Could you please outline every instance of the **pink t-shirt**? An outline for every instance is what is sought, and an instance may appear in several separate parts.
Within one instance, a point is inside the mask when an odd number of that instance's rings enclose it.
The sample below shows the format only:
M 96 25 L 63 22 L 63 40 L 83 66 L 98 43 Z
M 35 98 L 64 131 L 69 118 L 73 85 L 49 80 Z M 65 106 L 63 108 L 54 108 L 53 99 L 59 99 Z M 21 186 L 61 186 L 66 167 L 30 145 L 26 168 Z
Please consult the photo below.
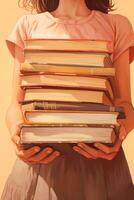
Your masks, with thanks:
M 129 62 L 131 63 L 134 59 L 134 32 L 131 24 L 127 17 L 119 14 L 106 14 L 96 10 L 92 10 L 91 14 L 86 17 L 87 18 L 77 20 L 65 19 L 60 19 L 53 16 L 50 12 L 46 12 L 34 14 L 27 14 L 20 17 L 17 21 L 11 33 L 7 36 L 6 40 L 5 40 L 10 52 L 14 56 L 14 48 L 16 44 L 23 49 L 24 47 L 24 40 L 31 38 L 63 38 L 67 39 L 71 38 L 71 39 L 75 38 L 79 39 L 107 40 L 112 42 L 110 47 L 113 52 L 111 57 L 114 62 L 126 49 L 130 48 L 130 58 Z

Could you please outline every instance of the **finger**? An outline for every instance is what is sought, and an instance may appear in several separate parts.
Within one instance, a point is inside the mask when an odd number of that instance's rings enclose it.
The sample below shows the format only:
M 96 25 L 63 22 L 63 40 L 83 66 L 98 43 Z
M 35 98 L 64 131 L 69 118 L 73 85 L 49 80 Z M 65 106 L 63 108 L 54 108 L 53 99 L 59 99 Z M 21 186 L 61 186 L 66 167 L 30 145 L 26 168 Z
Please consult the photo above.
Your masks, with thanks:
M 20 129 L 21 127 L 24 123 L 24 120 L 23 119 L 19 119 L 21 120 L 17 121 L 17 124 Z
M 124 120 L 126 119 L 117 119 L 117 121 L 121 126 L 123 124 L 124 126 Z
M 122 124 L 119 131 L 119 139 L 123 141 L 126 137 L 127 136 L 127 132 L 124 125 Z
M 15 131 L 15 134 L 19 135 L 20 133 L 21 125 L 24 123 L 23 120 L 20 120 L 16 122 L 11 128 L 12 131 L 10 132 L 14 133 Z
M 107 154 L 103 152 L 100 150 L 96 150 L 95 154 L 93 150 L 94 150 L 94 149 L 85 144 L 88 148 L 88 151 L 90 151 L 91 156 L 93 152 L 93 156 L 94 155 L 96 154 L 96 158 L 103 158 L 108 160 L 112 160 L 115 156 L 117 153 L 115 153 Z M 80 146 L 82 146 L 83 143 L 79 143 Z M 81 144 L 82 145 L 80 145 L 80 144 Z
M 11 137 L 11 139 L 14 144 L 15 151 L 17 156 L 18 156 L 19 151 L 23 150 L 22 149 L 22 147 L 20 143 L 20 137 L 17 135 L 15 135 Z
M 91 158 L 95 159 L 95 157 L 85 151 L 79 147 L 78 146 L 74 146 L 73 149 L 80 154 L 86 157 L 87 158 Z
M 117 153 L 119 150 L 122 143 L 119 139 L 118 139 L 114 145 L 113 147 L 109 147 L 103 144 L 99 143 L 95 143 L 94 146 L 98 149 L 107 154 L 113 153 Z
M 89 146 L 84 143 L 78 143 L 77 145 L 89 154 L 96 158 L 98 157 L 98 150 L 96 150 L 96 149 Z
M 118 138 L 115 143 L 113 147 L 110 147 L 101 143 L 95 143 L 94 146 L 98 149 L 107 154 L 113 153 L 117 153 L 119 150 L 122 143 L 122 141 Z
M 108 160 L 112 160 L 114 158 L 116 158 L 114 157 L 118 154 L 116 153 L 106 154 L 102 153 L 100 156 L 100 158 L 102 158 Z
M 20 135 L 19 137 L 20 133 L 20 127 L 17 126 L 15 130 L 15 134 L 11 135 L 10 138 L 14 144 L 18 144 L 16 145 L 20 144 Z M 13 132 L 14 132 L 14 131 L 13 130 Z
M 17 134 L 15 135 L 14 135 L 10 137 L 14 144 L 19 144 L 20 140 L 20 138 Z
M 127 135 L 127 132 L 125 127 L 124 120 L 122 119 L 118 119 L 117 121 L 120 125 L 119 134 L 120 132 L 119 137 L 121 140 L 124 140 Z
M 14 147 L 16 155 L 19 157 L 18 155 L 20 150 L 20 148 L 19 150 L 16 144 L 15 143 Z
M 40 163 L 45 164 L 49 164 L 47 163 L 51 162 L 56 158 L 60 156 L 60 152 L 56 151 L 55 150 L 52 154 L 43 160 L 40 161 Z
M 35 146 L 33 147 L 32 147 L 26 150 L 22 149 L 21 150 L 17 148 L 16 147 L 17 155 L 18 156 L 22 159 L 27 159 L 32 156 L 36 153 L 40 151 L 40 147 L 36 146 Z
M 36 155 L 31 157 L 27 160 L 32 161 L 36 162 L 41 160 L 45 158 L 54 151 L 53 150 L 53 149 L 49 147 L 46 148 L 41 151 L 41 152 Z

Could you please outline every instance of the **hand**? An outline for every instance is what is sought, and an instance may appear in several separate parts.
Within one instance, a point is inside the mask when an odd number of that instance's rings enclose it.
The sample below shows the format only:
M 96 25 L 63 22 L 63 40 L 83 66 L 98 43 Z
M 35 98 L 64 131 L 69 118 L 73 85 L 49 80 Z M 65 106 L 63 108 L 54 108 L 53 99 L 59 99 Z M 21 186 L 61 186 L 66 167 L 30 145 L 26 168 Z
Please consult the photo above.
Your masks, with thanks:
M 97 148 L 93 148 L 84 143 L 79 143 L 75 146 L 73 148 L 74 150 L 85 157 L 89 159 L 89 158 L 94 159 L 101 158 L 109 160 L 112 160 L 117 154 L 120 148 L 123 141 L 127 135 L 125 128 L 121 120 L 117 120 L 121 125 L 119 130 L 119 134 L 113 147 L 109 147 L 103 144 L 99 143 L 94 143 L 94 146 Z
M 52 161 L 60 155 L 60 152 L 56 151 L 53 151 L 55 150 L 49 147 L 47 147 L 40 151 L 40 147 L 36 146 L 34 146 L 26 150 L 23 149 L 19 142 L 20 141 L 20 137 L 19 135 L 20 131 L 20 127 L 19 125 L 23 122 L 20 122 L 14 126 L 14 131 L 12 135 L 11 134 L 11 139 L 15 145 L 14 148 L 15 146 L 16 155 L 21 159 L 26 162 L 30 162 L 32 164 L 46 164 Z M 39 152 L 38 154 L 36 153 Z

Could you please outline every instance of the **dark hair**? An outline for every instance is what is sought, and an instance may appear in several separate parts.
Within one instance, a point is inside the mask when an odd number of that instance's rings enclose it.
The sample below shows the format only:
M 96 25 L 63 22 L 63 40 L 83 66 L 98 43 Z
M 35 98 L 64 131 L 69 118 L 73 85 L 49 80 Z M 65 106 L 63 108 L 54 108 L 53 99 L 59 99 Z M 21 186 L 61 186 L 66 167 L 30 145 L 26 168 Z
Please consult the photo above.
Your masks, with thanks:
M 50 11 L 49 12 L 56 10 L 54 9 L 57 9 L 59 2 L 59 0 L 19 0 L 18 4 L 20 8 L 21 7 L 22 7 L 26 9 L 27 10 L 32 10 L 30 11 L 36 10 L 37 13 L 41 13 L 46 11 Z M 113 10 L 114 4 L 113 5 L 112 0 L 85 0 L 85 2 L 87 6 L 90 10 L 98 10 L 104 13 L 108 13 L 109 11 L 113 11 L 114 9 Z M 22 1 L 22 6 L 21 4 Z

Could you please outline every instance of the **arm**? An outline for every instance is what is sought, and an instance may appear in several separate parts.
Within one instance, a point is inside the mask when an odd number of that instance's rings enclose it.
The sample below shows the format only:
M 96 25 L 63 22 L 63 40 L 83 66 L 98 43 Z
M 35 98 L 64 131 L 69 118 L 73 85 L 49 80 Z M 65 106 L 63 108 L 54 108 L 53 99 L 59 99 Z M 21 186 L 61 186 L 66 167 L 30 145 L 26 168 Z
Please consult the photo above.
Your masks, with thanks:
M 124 107 L 126 113 L 126 117 L 127 116 L 125 120 L 120 120 L 119 123 L 121 123 L 121 127 L 119 131 L 119 136 L 116 141 L 115 145 L 113 147 L 109 147 L 100 143 L 95 143 L 94 145 L 97 149 L 91 147 L 83 143 L 78 143 L 78 145 L 73 147 L 73 149 L 82 155 L 88 158 L 96 159 L 97 158 L 103 158 L 109 160 L 113 159 L 116 155 L 120 148 L 123 140 L 125 138 L 129 131 L 133 129 L 134 125 L 133 126 L 134 116 L 134 109 L 131 100 L 130 81 L 130 75 L 129 56 L 129 49 L 128 49 L 122 53 L 119 57 L 113 64 L 116 70 L 116 74 L 117 84 L 119 88 L 120 93 L 120 97 L 119 99 L 115 98 L 115 102 L 114 100 L 115 105 L 119 105 Z
M 20 67 L 20 62 L 22 62 L 24 58 L 23 59 L 23 54 L 21 48 L 20 49 L 17 45 L 15 48 L 14 71 L 13 72 L 12 89 L 12 97 L 11 102 L 6 113 L 6 123 L 8 128 L 11 133 L 11 135 L 14 131 L 15 126 L 16 128 L 16 124 L 23 122 L 23 118 L 20 106 L 18 102 L 19 100 L 23 100 L 24 98 L 24 92 L 20 87 L 20 82 L 21 80 L 19 75 Z
M 15 145 L 16 152 L 17 156 L 21 158 L 22 160 L 31 162 L 32 163 L 41 163 L 46 164 L 52 161 L 61 154 L 57 151 L 56 151 L 49 147 L 44 148 L 40 153 L 39 151 L 41 150 L 40 147 L 36 146 L 34 146 L 26 150 L 23 149 L 19 144 L 20 136 L 19 138 L 20 129 L 18 125 L 21 123 L 23 123 L 23 115 L 21 110 L 21 106 L 18 102 L 21 100 L 24 100 L 24 96 L 25 94 L 24 90 L 22 90 L 20 86 L 21 82 L 20 73 L 20 63 L 24 61 L 22 49 L 17 46 L 15 48 L 14 71 L 13 76 L 13 82 L 12 86 L 13 86 L 12 98 L 11 103 L 7 111 L 6 116 L 6 122 L 8 127 L 11 134 L 11 138 Z M 34 155 L 38 152 L 39 152 L 38 155 Z
M 124 125 L 127 133 L 129 133 L 134 127 L 134 108 L 132 104 L 131 95 L 130 77 L 130 73 L 129 56 L 129 50 L 127 49 L 113 64 L 116 70 L 116 74 L 117 84 L 119 88 L 120 94 L 120 98 L 115 98 L 114 104 L 119 106 L 123 106 L 126 114 L 126 119 L 120 120 Z

